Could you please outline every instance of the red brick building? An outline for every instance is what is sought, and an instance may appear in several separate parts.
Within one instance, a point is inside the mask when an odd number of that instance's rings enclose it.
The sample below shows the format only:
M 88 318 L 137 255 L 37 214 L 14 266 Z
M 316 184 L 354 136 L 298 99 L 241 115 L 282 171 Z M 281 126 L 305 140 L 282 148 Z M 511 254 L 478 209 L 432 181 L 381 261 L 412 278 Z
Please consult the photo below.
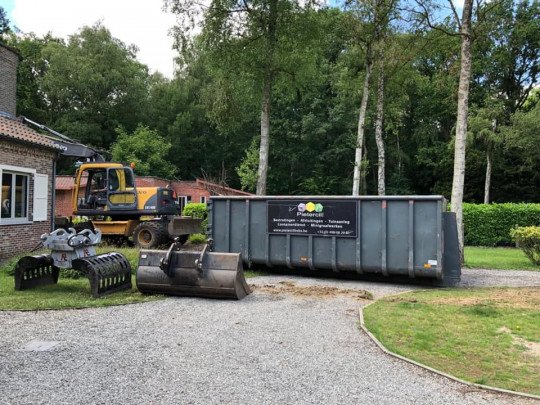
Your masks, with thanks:
M 50 232 L 52 225 L 52 207 L 54 174 L 54 166 L 58 153 L 53 141 L 31 129 L 15 118 L 16 92 L 16 71 L 19 57 L 14 50 L 0 43 L 0 175 L 1 183 L 0 206 L 0 260 L 34 248 L 40 241 L 40 237 L 43 233 Z
M 249 193 L 200 179 L 193 181 L 172 181 L 150 176 L 136 176 L 136 187 L 171 187 L 176 193 L 180 205 L 182 209 L 188 203 L 206 203 L 211 195 L 252 195 Z M 56 183 L 55 216 L 69 216 L 73 215 L 72 204 L 72 191 L 74 187 L 74 176 L 57 176 Z

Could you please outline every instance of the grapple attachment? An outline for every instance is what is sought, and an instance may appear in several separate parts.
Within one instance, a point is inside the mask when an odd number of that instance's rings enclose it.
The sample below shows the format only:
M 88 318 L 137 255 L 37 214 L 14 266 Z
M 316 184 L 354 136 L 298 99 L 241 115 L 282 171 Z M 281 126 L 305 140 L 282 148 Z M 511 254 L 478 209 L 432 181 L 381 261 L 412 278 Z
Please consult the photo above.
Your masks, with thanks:
M 55 266 L 51 255 L 37 255 L 35 256 L 27 256 L 20 259 L 16 265 L 15 270 L 15 290 L 24 290 L 33 288 L 39 286 L 54 284 L 58 283 L 59 272 L 59 268 Z
M 168 251 L 160 250 L 141 250 L 136 279 L 138 289 L 143 293 L 155 293 L 194 297 L 215 298 L 241 299 L 251 293 L 244 276 L 242 262 L 240 254 L 234 253 L 216 253 L 207 251 L 208 245 L 202 251 L 180 251 L 178 244 L 173 244 Z
M 89 280 L 92 294 L 95 298 L 111 293 L 132 288 L 131 275 L 131 267 L 128 261 L 122 254 L 115 252 L 112 252 L 89 257 L 83 257 L 72 261 L 73 269 L 77 270 L 87 276 Z
M 49 234 L 44 234 L 41 238 L 44 246 L 51 249 L 51 255 L 26 256 L 20 259 L 15 267 L 15 290 L 23 290 L 45 285 L 56 284 L 58 280 L 60 268 L 73 268 L 89 278 L 92 294 L 96 298 L 106 294 L 126 289 L 131 289 L 131 266 L 125 257 L 119 253 L 114 252 L 96 255 L 95 246 L 101 241 L 101 234 L 99 230 L 95 233 L 89 230 L 84 230 L 78 233 L 73 228 L 67 230 L 59 229 Z

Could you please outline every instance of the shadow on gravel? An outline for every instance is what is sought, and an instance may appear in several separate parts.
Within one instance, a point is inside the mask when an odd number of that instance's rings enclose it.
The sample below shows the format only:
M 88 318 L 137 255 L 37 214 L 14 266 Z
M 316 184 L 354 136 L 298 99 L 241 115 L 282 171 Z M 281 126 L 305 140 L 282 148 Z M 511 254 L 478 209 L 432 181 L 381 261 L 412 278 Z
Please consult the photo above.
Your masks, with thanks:
M 437 288 L 441 287 L 436 285 L 437 280 L 428 278 L 410 278 L 407 276 L 400 276 L 396 275 L 388 276 L 384 276 L 381 274 L 360 274 L 352 272 L 334 272 L 330 270 L 317 270 L 313 271 L 306 269 L 298 269 L 292 270 L 285 267 L 277 267 L 269 268 L 262 266 L 254 266 L 248 270 L 257 271 L 261 276 L 268 275 L 273 275 L 296 276 L 322 280 L 327 280 L 331 279 L 338 280 L 366 281 L 373 282 L 377 282 L 383 284 L 396 284 L 420 286 Z

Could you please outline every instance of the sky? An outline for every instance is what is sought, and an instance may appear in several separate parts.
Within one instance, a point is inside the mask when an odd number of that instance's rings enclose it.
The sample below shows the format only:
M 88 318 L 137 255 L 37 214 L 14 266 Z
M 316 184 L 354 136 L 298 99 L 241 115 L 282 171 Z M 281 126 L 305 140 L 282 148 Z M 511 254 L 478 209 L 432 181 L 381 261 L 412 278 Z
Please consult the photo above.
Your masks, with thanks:
M 163 11 L 163 0 L 7 0 L 0 0 L 0 5 L 6 10 L 12 25 L 17 27 L 23 32 L 33 32 L 39 35 L 43 35 L 50 31 L 56 36 L 66 38 L 70 35 L 76 33 L 83 25 L 92 25 L 99 21 L 110 30 L 113 36 L 128 44 L 135 44 L 139 49 L 137 56 L 138 60 L 147 65 L 152 72 L 159 71 L 167 77 L 172 78 L 174 69 L 174 60 L 175 53 L 172 49 L 173 40 L 167 33 L 175 22 L 174 16 Z
M 138 60 L 147 65 L 151 72 L 159 71 L 169 78 L 173 78 L 175 53 L 172 49 L 173 40 L 167 33 L 175 22 L 174 16 L 163 11 L 163 0 L 0 0 L 0 5 L 6 10 L 11 23 L 25 33 L 32 32 L 41 36 L 50 31 L 55 35 L 66 39 L 70 35 L 76 33 L 83 25 L 92 25 L 99 21 L 110 30 L 113 36 L 128 44 L 135 44 L 139 50 L 137 56 Z M 460 14 L 464 0 L 453 0 L 457 7 Z M 342 0 L 327 0 L 332 7 Z

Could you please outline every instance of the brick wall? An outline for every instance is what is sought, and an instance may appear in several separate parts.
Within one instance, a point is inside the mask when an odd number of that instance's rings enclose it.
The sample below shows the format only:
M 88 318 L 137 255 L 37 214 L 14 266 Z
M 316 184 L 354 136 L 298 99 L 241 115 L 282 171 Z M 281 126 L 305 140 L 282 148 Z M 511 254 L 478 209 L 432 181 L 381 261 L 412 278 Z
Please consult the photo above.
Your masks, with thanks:
M 55 217 L 68 217 L 73 216 L 72 202 L 71 200 L 72 194 L 72 190 L 56 190 L 55 211 Z
M 16 79 L 17 67 L 19 59 L 18 55 L 16 53 L 0 44 L 0 111 L 6 112 L 15 115 L 16 113 Z
M 0 140 L 0 163 L 6 165 L 35 169 L 37 173 L 47 174 L 49 183 L 48 208 L 47 220 L 25 224 L 0 224 L 0 260 L 4 259 L 29 250 L 35 247 L 40 242 L 40 236 L 44 233 L 50 232 L 51 228 L 52 199 L 53 162 L 56 152 L 45 148 L 19 143 L 4 140 Z M 34 184 L 33 177 L 31 174 L 29 179 L 28 202 L 28 209 L 29 219 L 32 220 L 33 210 L 33 194 Z

